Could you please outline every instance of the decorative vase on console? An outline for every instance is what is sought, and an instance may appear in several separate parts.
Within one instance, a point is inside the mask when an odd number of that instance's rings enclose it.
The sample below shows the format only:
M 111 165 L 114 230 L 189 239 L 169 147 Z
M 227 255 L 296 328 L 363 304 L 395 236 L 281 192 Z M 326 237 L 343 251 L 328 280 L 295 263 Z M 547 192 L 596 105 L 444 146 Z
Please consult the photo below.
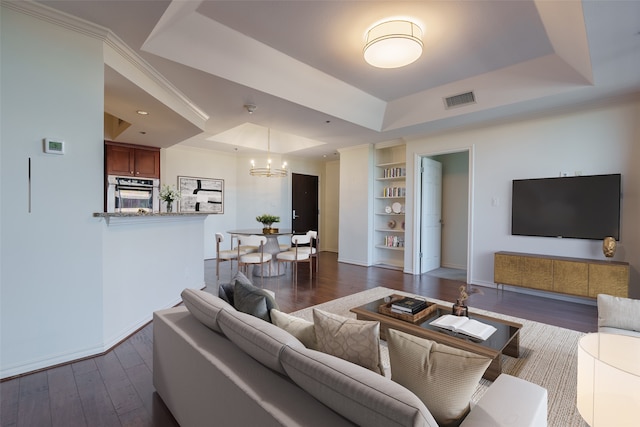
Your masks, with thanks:
M 603 252 L 606 258 L 610 260 L 615 255 L 616 249 L 616 241 L 614 237 L 608 236 L 610 237 L 605 237 L 603 241 Z

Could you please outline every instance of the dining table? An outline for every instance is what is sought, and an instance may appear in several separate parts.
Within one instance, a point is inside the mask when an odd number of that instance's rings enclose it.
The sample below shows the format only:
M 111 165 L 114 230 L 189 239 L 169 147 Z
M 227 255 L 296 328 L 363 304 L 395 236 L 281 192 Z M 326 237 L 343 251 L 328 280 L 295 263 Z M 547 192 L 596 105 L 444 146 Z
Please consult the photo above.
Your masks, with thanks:
M 264 246 L 264 252 L 272 254 L 272 259 L 264 270 L 263 276 L 272 277 L 286 274 L 285 273 L 284 269 L 279 273 L 278 271 L 276 258 L 277 254 L 281 251 L 278 239 L 279 236 L 292 236 L 294 233 L 289 229 L 273 229 L 266 233 L 261 229 L 255 228 L 257 229 L 247 229 L 231 230 L 227 231 L 230 235 L 241 236 L 247 236 L 254 235 L 266 237 L 266 242 Z M 260 269 L 254 268 L 253 271 L 253 275 L 260 276 Z

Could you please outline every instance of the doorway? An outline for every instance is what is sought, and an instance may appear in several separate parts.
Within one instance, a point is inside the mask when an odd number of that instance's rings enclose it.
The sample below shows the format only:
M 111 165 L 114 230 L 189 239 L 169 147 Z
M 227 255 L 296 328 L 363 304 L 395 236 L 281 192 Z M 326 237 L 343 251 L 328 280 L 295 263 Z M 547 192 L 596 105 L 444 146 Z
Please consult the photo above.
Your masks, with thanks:
M 299 174 L 292 173 L 292 233 L 305 233 L 310 230 L 318 231 L 318 217 L 319 213 L 318 206 L 318 176 Z
M 421 156 L 442 164 L 441 205 L 439 229 L 434 231 L 423 225 L 425 221 L 425 215 L 433 215 L 426 210 L 421 209 L 418 234 L 421 242 L 431 240 L 431 246 L 439 246 L 439 258 L 437 264 L 429 265 L 418 259 L 419 273 L 425 273 L 429 271 L 438 271 L 442 274 L 464 274 L 465 278 L 470 276 L 468 261 L 469 245 L 469 238 L 471 234 L 470 207 L 471 182 L 470 178 L 471 158 L 470 148 L 461 151 L 426 155 Z M 433 193 L 433 189 L 429 190 L 427 185 L 422 184 L 419 193 L 421 199 L 428 196 L 429 192 Z

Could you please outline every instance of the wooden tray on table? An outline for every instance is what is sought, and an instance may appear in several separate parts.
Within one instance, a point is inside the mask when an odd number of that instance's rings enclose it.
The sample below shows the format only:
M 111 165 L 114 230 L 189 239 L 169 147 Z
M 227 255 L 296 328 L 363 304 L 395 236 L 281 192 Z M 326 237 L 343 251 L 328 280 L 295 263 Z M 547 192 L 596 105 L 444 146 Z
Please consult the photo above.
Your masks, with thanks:
M 435 303 L 427 302 L 427 307 L 421 311 L 415 314 L 396 313 L 391 310 L 391 307 L 394 302 L 399 300 L 405 297 L 405 296 L 397 294 L 392 294 L 390 302 L 382 304 L 378 307 L 378 312 L 385 315 L 392 317 L 415 324 L 422 323 L 424 319 L 431 315 L 437 308 Z

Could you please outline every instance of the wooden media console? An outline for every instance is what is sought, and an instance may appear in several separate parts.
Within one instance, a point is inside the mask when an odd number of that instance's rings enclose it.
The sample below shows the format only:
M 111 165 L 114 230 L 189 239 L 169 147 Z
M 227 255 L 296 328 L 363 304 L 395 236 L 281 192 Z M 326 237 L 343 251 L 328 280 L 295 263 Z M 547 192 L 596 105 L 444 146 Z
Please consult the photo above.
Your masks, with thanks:
M 574 258 L 509 252 L 497 252 L 494 256 L 494 283 L 508 285 L 585 297 L 596 298 L 599 293 L 603 293 L 615 296 L 628 297 L 629 279 L 629 264 L 625 262 Z

